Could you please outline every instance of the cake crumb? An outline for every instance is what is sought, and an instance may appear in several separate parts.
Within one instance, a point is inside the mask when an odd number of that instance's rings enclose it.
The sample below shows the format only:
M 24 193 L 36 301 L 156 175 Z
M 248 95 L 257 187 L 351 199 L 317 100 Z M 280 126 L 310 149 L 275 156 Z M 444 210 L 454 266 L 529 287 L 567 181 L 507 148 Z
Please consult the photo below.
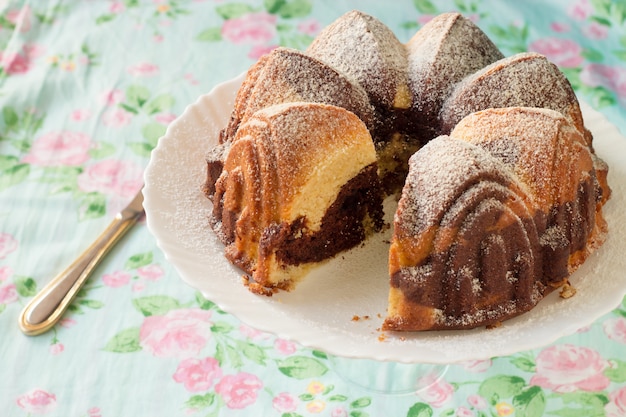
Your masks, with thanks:
M 387 337 L 384 333 L 380 333 L 378 337 L 378 341 L 383 342 L 387 339 Z
M 560 292 L 559 294 L 561 298 L 566 299 L 573 297 L 576 294 L 577 290 L 567 281 L 562 287 Z
M 358 315 L 354 315 L 351 320 L 351 321 L 355 322 L 360 320 L 360 317 Z

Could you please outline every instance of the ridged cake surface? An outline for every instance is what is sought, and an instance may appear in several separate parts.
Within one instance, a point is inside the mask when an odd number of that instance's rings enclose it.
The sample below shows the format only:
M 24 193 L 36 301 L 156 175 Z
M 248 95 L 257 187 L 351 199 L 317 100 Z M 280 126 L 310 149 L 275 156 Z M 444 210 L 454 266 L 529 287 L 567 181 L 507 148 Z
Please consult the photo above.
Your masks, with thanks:
M 257 112 L 240 126 L 224 164 L 223 170 L 217 181 L 212 219 L 213 226 L 226 246 L 226 257 L 251 275 L 256 288 L 290 288 L 312 263 L 317 263 L 361 242 L 367 234 L 382 227 L 382 197 L 376 169 L 376 155 L 371 137 L 363 122 L 352 113 L 342 108 L 323 104 L 294 102 L 267 107 Z
M 394 221 L 394 232 L 390 252 L 390 267 L 391 284 L 388 316 L 383 327 L 390 330 L 459 329 L 493 325 L 529 310 L 546 294 L 564 284 L 571 273 L 604 238 L 606 227 L 599 204 L 603 191 L 597 180 L 591 153 L 579 131 L 560 112 L 544 109 L 512 107 L 475 113 L 462 120 L 449 136 L 442 136 L 430 142 L 410 159 L 410 169 Z M 455 169 L 440 169 L 447 166 Z
M 506 58 L 474 23 L 456 12 L 436 16 L 403 45 L 384 23 L 362 12 L 352 10 L 325 28 L 304 52 L 279 47 L 251 67 L 237 95 L 230 121 L 221 132 L 219 144 L 208 152 L 204 192 L 213 203 L 211 225 L 225 245 L 226 257 L 246 273 L 252 291 L 269 294 L 277 288 L 290 290 L 309 269 L 358 244 L 383 227 L 381 201 L 388 196 L 399 196 L 389 257 L 389 306 L 383 329 L 393 331 L 460 329 L 494 325 L 529 310 L 554 288 L 568 287 L 568 277 L 603 241 L 608 228 L 601 212 L 611 193 L 607 180 L 608 167 L 594 152 L 592 134 L 586 129 L 575 93 L 564 74 L 542 55 L 526 52 Z

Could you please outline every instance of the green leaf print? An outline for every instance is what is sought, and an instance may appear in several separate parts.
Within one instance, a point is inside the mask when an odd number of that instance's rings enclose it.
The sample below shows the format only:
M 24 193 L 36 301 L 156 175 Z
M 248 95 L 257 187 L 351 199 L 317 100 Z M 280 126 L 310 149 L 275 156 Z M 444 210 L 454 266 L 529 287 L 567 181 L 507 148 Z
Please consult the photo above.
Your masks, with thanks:
M 153 261 L 153 252 L 144 252 L 146 253 L 141 253 L 133 255 L 129 257 L 125 264 L 125 269 L 130 270 L 139 268 L 151 264 Z
M 222 31 L 221 27 L 213 27 L 206 29 L 198 34 L 195 39 L 199 41 L 217 42 L 222 40 L 221 30 Z
M 139 341 L 140 327 L 132 327 L 134 328 L 129 328 L 122 331 L 117 334 L 110 339 L 104 348 L 105 351 L 120 353 L 128 353 L 138 351 L 142 349 Z
M 353 401 L 350 405 L 350 407 L 355 408 L 361 408 L 368 407 L 371 403 L 371 399 L 368 397 L 363 397 Z
M 273 7 L 276 11 L 274 12 L 267 10 L 271 13 L 276 13 L 281 17 L 287 19 L 297 18 L 304 17 L 310 14 L 312 7 L 311 3 L 307 0 L 292 0 L 290 1 L 275 1 L 272 3 L 280 3 L 279 7 Z
M 253 12 L 256 11 L 253 7 L 247 4 L 241 3 L 230 3 L 232 4 L 227 4 L 216 7 L 216 12 L 225 20 L 234 19 Z
M 511 359 L 511 363 L 516 367 L 521 370 L 527 372 L 535 372 L 536 366 L 536 365 L 533 358 L 523 356 L 521 357 L 515 357 Z
M 487 379 L 480 385 L 478 393 L 493 405 L 495 405 L 499 400 L 513 397 L 521 393 L 526 383 L 521 377 L 504 375 L 499 375 Z
M 289 377 L 299 379 L 303 379 L 322 376 L 328 371 L 328 368 L 320 361 L 316 359 L 303 356 L 292 356 L 284 360 L 278 362 L 278 368 L 280 372 Z
M 19 277 L 14 280 L 16 290 L 20 296 L 24 297 L 28 297 L 33 296 L 37 293 L 37 286 L 36 282 L 33 278 L 27 277 Z
M 79 206 L 79 220 L 86 220 L 98 218 L 104 216 L 106 213 L 106 197 L 103 193 L 96 192 L 85 193 L 81 200 Z
M 175 299 L 168 296 L 163 295 L 159 296 L 150 296 L 134 299 L 132 302 L 134 307 L 146 317 L 163 315 L 174 309 L 180 308 L 180 303 Z
M 513 405 L 515 409 L 516 417 L 542 417 L 544 414 L 546 403 L 545 396 L 540 386 L 531 386 L 526 390 L 513 398 Z
M 415 7 L 420 13 L 425 14 L 438 14 L 438 10 L 434 3 L 435 2 L 433 2 L 429 0 L 413 0 L 413 3 Z
M 146 158 L 150 157 L 151 153 L 154 148 L 154 146 L 149 143 L 145 142 L 133 142 L 128 144 L 129 148 L 137 155 L 142 157 L 146 157 Z
M 159 113 L 172 108 L 175 102 L 174 97 L 169 94 L 161 94 L 148 102 L 145 109 L 147 114 L 151 115 Z
M 196 410 L 200 410 L 206 408 L 210 406 L 214 403 L 215 399 L 215 393 L 208 393 L 204 395 L 194 395 L 187 400 L 185 404 L 187 407 Z
M 267 358 L 265 351 L 260 347 L 254 344 L 240 341 L 237 341 L 237 349 L 242 352 L 245 357 L 256 363 L 260 365 L 266 365 L 265 361 Z
M 611 359 L 610 362 L 610 366 L 604 371 L 604 375 L 608 378 L 613 382 L 620 383 L 626 382 L 626 362 L 618 359 Z
M 407 417 L 433 417 L 433 409 L 427 404 L 420 402 L 415 404 L 407 411 Z
M 145 87 L 136 85 L 133 85 L 128 87 L 126 91 L 126 95 L 127 105 L 131 108 L 137 109 L 142 107 L 149 99 L 151 94 L 149 90 Z
M 89 154 L 91 158 L 96 159 L 102 159 L 110 156 L 115 153 L 115 146 L 108 142 L 99 142 L 96 146 L 89 150 Z
M 93 309 L 99 309 L 103 307 L 104 303 L 100 301 L 88 299 L 81 299 L 76 302 L 82 306 L 84 306 Z
M 4 107 L 2 112 L 3 114 L 3 118 L 7 129 L 12 129 L 16 128 L 19 122 L 19 117 L 17 113 L 13 107 L 9 106 L 5 107 Z
M 14 185 L 18 184 L 23 181 L 27 178 L 30 172 L 30 167 L 28 164 L 20 163 L 16 163 L 11 166 L 0 171 L 0 191 L 1 191 Z M 8 161 L 17 160 L 17 159 L 10 156 L 6 157 L 6 156 L 0 160 L 0 165 L 5 165 Z
M 211 331 L 214 333 L 221 333 L 223 334 L 228 333 L 234 330 L 234 326 L 229 323 L 225 322 L 214 322 L 212 326 L 211 327 Z
M 155 123 L 150 123 L 145 125 L 142 129 L 142 135 L 148 142 L 154 148 L 157 144 L 159 139 L 165 134 L 166 130 L 166 126 L 159 123 L 153 122 Z

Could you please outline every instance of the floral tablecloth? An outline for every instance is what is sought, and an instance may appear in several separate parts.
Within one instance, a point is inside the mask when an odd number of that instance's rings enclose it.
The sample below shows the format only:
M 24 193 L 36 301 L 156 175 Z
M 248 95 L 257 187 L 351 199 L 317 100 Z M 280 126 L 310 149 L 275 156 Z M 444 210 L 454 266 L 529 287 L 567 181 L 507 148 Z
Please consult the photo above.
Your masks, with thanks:
M 21 334 L 16 323 L 21 309 L 46 282 L 71 262 L 100 232 L 141 187 L 143 171 L 160 136 L 187 105 L 219 83 L 240 74 L 260 56 L 278 45 L 304 48 L 320 29 L 348 10 L 358 8 L 383 20 L 404 42 L 436 13 L 458 9 L 484 29 L 507 56 L 526 49 L 544 53 L 565 72 L 578 94 L 626 134 L 626 0 L 492 1 L 463 0 L 325 1 L 301 0 L 122 0 L 2 1 L 0 14 L 0 415 L 11 416 L 117 417 L 122 416 L 456 416 L 626 416 L 626 303 L 589 326 L 548 346 L 504 357 L 454 364 L 427 388 L 404 396 L 385 395 L 353 385 L 336 373 L 327 354 L 251 328 L 185 285 L 157 247 L 144 222 L 138 223 L 111 253 L 78 296 L 65 318 L 49 332 L 32 338 Z M 364 366 L 363 373 L 377 372 Z

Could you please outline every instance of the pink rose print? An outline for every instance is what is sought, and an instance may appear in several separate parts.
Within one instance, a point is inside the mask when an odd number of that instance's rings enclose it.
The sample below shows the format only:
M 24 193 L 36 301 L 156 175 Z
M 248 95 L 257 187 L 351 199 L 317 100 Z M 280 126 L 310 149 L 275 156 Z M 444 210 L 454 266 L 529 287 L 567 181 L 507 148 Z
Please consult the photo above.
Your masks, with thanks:
M 553 31 L 559 33 L 564 33 L 569 31 L 570 30 L 570 26 L 568 24 L 560 22 L 553 22 L 550 26 Z
M 417 395 L 424 401 L 434 407 L 441 407 L 447 403 L 452 397 L 454 393 L 454 389 L 452 385 L 447 382 L 443 378 L 439 378 L 435 375 L 429 374 L 419 379 L 418 386 L 425 388 L 418 390 Z
M 77 109 L 73 111 L 72 111 L 70 115 L 70 119 L 74 121 L 83 121 L 88 119 L 91 117 L 91 113 L 89 110 L 85 109 Z
M 112 13 L 117 14 L 124 12 L 125 8 L 125 6 L 123 2 L 115 1 L 111 3 L 109 7 L 109 11 Z
M 274 344 L 274 348 L 280 353 L 284 355 L 290 355 L 294 353 L 296 351 L 297 347 L 295 343 L 291 341 L 279 338 L 275 340 Z
M 101 417 L 101 411 L 99 407 L 92 407 L 87 411 L 89 416 L 90 417 Z
M 9 254 L 16 250 L 18 246 L 18 242 L 14 238 L 13 236 L 7 233 L 0 233 L 0 259 L 3 259 Z
M 331 411 L 331 417 L 348 417 L 348 411 L 343 407 L 337 407 Z
M 103 114 L 102 121 L 104 125 L 117 128 L 122 127 L 129 125 L 132 119 L 132 114 L 122 109 L 116 108 L 112 108 Z
M 176 119 L 176 115 L 172 113 L 163 113 L 155 115 L 155 119 L 156 121 L 162 124 L 167 125 Z
M 620 96 L 622 100 L 626 102 L 626 69 L 616 66 L 614 67 L 602 64 L 597 64 L 593 63 L 584 66 L 580 75 L 581 81 L 587 85 L 593 87 L 601 86 L 614 91 Z
M 589 0 L 578 0 L 569 8 L 568 13 L 573 19 L 581 21 L 585 20 L 593 14 L 594 10 L 592 5 Z
M 461 406 L 457 408 L 455 415 L 457 417 L 473 417 L 475 416 L 474 412 L 466 407 L 462 406 Z
M 157 65 L 146 62 L 142 62 L 137 64 L 136 64 L 127 68 L 127 71 L 130 75 L 138 77 L 148 77 L 152 76 L 157 75 L 159 71 L 159 67 Z
M 253 46 L 248 54 L 249 59 L 257 60 L 264 55 L 268 54 L 269 53 L 279 45 L 256 45 L 254 46 Z
M 45 51 L 44 47 L 40 45 L 31 43 L 26 43 L 22 48 L 25 57 L 31 59 L 39 57 L 43 55 Z
M 0 287 L 0 305 L 4 304 L 8 304 L 17 301 L 19 297 L 16 288 L 15 284 L 8 284 Z
M 151 281 L 156 281 L 164 275 L 164 272 L 161 266 L 155 264 L 151 264 L 146 266 L 143 266 L 137 269 L 137 274 L 142 278 L 147 279 Z
M 20 9 L 8 11 L 6 15 L 7 20 L 15 25 L 17 30 L 23 33 L 29 31 L 32 25 L 32 12 L 31 7 L 27 5 Z
M 121 287 L 129 283 L 132 277 L 129 273 L 122 271 L 117 271 L 112 273 L 103 275 L 102 280 L 105 285 L 112 288 L 116 288 Z
M 222 396 L 228 408 L 235 409 L 242 409 L 256 402 L 258 391 L 264 386 L 257 376 L 244 372 L 234 375 L 226 375 L 215 387 L 215 391 Z
M 481 396 L 480 395 L 472 394 L 474 395 L 470 395 L 467 399 L 468 404 L 474 408 L 478 410 L 486 409 L 488 405 L 486 400 Z
M 61 354 L 64 350 L 64 346 L 62 343 L 58 343 L 58 342 L 51 345 L 49 350 L 52 355 L 57 355 Z
M 7 266 L 3 266 L 1 267 L 0 268 L 0 282 L 3 282 L 10 278 L 13 274 L 13 270 L 9 267 Z M 0 259 L 2 258 L 1 256 Z
M 43 135 L 36 139 L 31 148 L 29 153 L 23 158 L 23 161 L 32 164 L 42 166 L 78 166 L 86 162 L 89 158 L 89 150 L 92 145 L 91 138 L 84 133 L 68 131 L 63 131 L 59 132 L 51 132 Z
M 616 341 L 622 344 L 626 344 L 626 318 L 622 317 L 616 317 L 618 318 L 607 319 L 603 324 L 603 329 L 608 338 Z
M 435 16 L 436 15 L 428 14 L 425 14 L 418 16 L 417 21 L 418 24 L 423 25 L 424 25 L 431 21 Z
M 131 197 L 137 193 L 141 188 L 143 184 L 142 169 L 133 163 L 125 161 L 113 160 L 104 160 L 89 166 L 79 175 L 77 180 L 79 188 L 83 191 L 88 192 L 100 192 L 106 194 L 115 195 L 126 198 Z
M 241 324 L 239 328 L 240 333 L 248 338 L 253 339 L 257 339 L 264 338 L 265 334 L 262 332 L 256 329 L 251 327 L 244 324 Z
M 44 414 L 55 409 L 57 404 L 55 395 L 40 389 L 36 389 L 28 393 L 19 396 L 16 401 L 19 407 L 30 413 L 37 414 Z
M 191 392 L 197 392 L 206 391 L 210 389 L 214 381 L 222 377 L 222 371 L 217 360 L 210 357 L 199 360 L 191 358 L 183 360 L 179 365 L 173 377 L 176 382 L 183 383 L 186 389 Z
M 591 391 L 601 391 L 609 385 L 610 381 L 603 373 L 608 364 L 594 349 L 567 344 L 548 347 L 540 352 L 536 359 L 536 373 L 530 380 L 530 385 L 537 385 L 561 393 L 566 393 L 578 390 Z
M 265 44 L 271 41 L 277 35 L 276 25 L 277 17 L 266 12 L 260 12 L 247 14 L 237 18 L 226 20 L 223 25 L 221 31 L 223 38 L 235 44 Z
M 176 357 L 187 358 L 198 354 L 208 341 L 211 333 L 211 312 L 197 308 L 172 310 L 161 316 L 152 316 L 146 317 L 140 329 L 140 345 L 147 351 L 158 357 Z
M 298 398 L 287 392 L 282 392 L 272 399 L 272 404 L 273 408 L 278 411 L 282 413 L 287 413 L 294 412 L 297 408 L 299 402 Z
M 62 320 L 58 323 L 63 327 L 66 328 L 70 328 L 74 326 L 77 322 L 73 319 L 69 318 L 63 318 L 65 319 L 60 319 Z
M 621 389 L 614 391 L 609 394 L 609 402 L 605 406 L 606 417 L 621 417 L 626 416 L 626 387 L 621 388 Z
M 569 39 L 551 38 L 546 38 L 532 42 L 529 46 L 529 50 L 545 55 L 548 59 L 558 66 L 566 68 L 572 68 L 580 66 L 584 60 L 581 54 L 583 49 L 575 42 Z
M 607 26 L 600 24 L 596 22 L 592 22 L 584 28 L 583 27 L 583 32 L 586 37 L 593 40 L 598 40 L 605 39 L 608 35 L 609 30 Z
M 111 106 L 116 105 L 121 102 L 125 100 L 125 94 L 122 90 L 116 89 L 113 90 L 105 91 L 102 95 L 101 97 L 104 103 L 107 105 Z
M 313 19 L 309 19 L 299 23 L 297 27 L 298 31 L 302 33 L 310 36 L 314 36 L 319 32 L 321 28 L 320 24 L 317 20 Z
M 18 53 L 12 52 L 0 52 L 0 65 L 4 68 L 4 72 L 9 75 L 23 74 L 29 71 L 30 67 L 30 62 L 28 58 L 24 55 Z
M 491 367 L 492 363 L 491 358 L 486 360 L 480 360 L 466 361 L 461 364 L 466 371 L 477 373 L 485 372 Z

